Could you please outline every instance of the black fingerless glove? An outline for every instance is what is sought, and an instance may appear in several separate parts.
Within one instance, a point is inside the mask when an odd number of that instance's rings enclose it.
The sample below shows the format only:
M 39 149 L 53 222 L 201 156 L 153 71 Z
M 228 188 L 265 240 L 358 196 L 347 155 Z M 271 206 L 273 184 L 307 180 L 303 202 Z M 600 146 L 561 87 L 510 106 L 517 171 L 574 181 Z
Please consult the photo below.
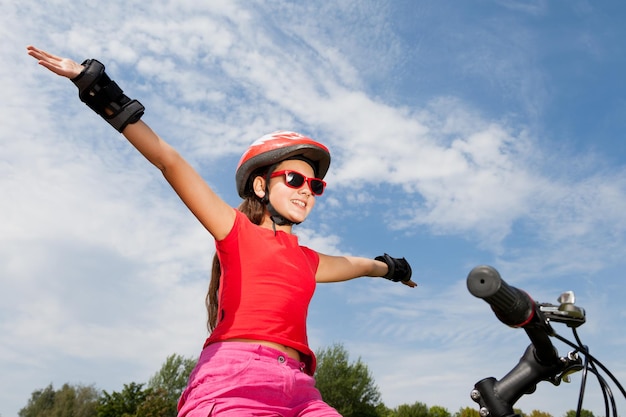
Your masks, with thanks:
M 412 271 L 410 266 L 405 258 L 394 258 L 385 253 L 384 255 L 375 257 L 375 260 L 383 262 L 388 266 L 388 273 L 383 277 L 394 282 L 406 282 L 410 280 L 412 275 Z
M 109 78 L 105 71 L 104 65 L 95 59 L 90 59 L 83 62 L 84 69 L 80 74 L 71 80 L 79 88 L 79 95 L 80 99 L 115 128 L 118 132 L 122 132 L 128 124 L 135 123 L 141 118 L 144 112 L 145 108 L 139 101 L 131 99 L 125 95 L 119 86 Z

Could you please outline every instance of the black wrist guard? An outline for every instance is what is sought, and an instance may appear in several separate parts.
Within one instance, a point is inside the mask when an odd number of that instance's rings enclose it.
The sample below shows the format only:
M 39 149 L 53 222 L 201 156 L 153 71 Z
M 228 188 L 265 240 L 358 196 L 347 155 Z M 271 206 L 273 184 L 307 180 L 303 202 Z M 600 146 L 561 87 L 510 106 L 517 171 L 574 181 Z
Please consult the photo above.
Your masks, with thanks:
M 124 94 L 117 84 L 106 75 L 104 65 L 95 59 L 90 59 L 85 61 L 81 64 L 85 67 L 81 73 L 71 80 L 79 89 L 79 95 L 80 99 L 121 133 L 128 124 L 137 122 L 143 114 L 145 109 L 143 105 L 137 100 L 132 100 Z
M 383 277 L 394 282 L 400 282 L 398 281 L 406 282 L 410 280 L 412 275 L 412 271 L 410 266 L 405 258 L 394 258 L 385 253 L 383 256 L 377 256 L 375 260 L 383 262 L 388 265 L 388 273 Z

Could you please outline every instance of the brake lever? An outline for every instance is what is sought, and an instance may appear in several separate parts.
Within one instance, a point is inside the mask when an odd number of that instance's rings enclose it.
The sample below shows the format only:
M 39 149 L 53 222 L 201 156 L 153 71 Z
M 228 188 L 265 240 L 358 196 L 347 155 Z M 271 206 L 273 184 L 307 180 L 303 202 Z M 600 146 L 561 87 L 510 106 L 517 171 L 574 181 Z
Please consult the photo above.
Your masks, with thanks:
M 575 296 L 573 291 L 568 291 L 561 294 L 562 295 L 558 298 L 559 304 L 558 306 L 550 303 L 538 303 L 538 307 L 547 320 L 566 324 L 569 327 L 575 328 L 585 323 L 586 318 L 584 309 L 575 305 Z
M 585 323 L 586 318 L 584 309 L 575 305 L 575 295 L 573 291 L 568 291 L 561 294 L 558 299 L 559 305 L 547 303 L 538 303 L 537 305 L 544 319 L 544 323 L 551 332 L 551 336 L 555 334 L 549 324 L 552 321 L 566 324 L 568 327 L 575 328 Z M 583 369 L 583 361 L 575 350 L 574 352 L 569 352 L 567 356 L 558 359 L 563 363 L 563 368 L 561 372 L 553 377 L 548 379 L 553 385 L 558 386 L 561 382 L 570 383 L 570 375 Z

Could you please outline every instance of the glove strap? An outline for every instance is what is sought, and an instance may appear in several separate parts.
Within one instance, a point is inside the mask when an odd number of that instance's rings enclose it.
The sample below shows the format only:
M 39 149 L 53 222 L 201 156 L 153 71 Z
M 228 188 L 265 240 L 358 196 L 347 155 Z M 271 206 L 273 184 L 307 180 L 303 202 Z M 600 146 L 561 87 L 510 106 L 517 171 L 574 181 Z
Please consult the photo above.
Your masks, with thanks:
M 144 112 L 145 108 L 139 101 L 133 100 L 126 96 L 118 85 L 107 76 L 104 65 L 95 59 L 90 59 L 83 62 L 84 70 L 71 81 L 78 87 L 80 99 L 110 124 L 119 132 L 121 133 L 128 124 L 135 123 L 140 119 Z
M 385 253 L 384 255 L 376 257 L 375 260 L 383 262 L 388 266 L 388 271 L 384 278 L 388 279 L 394 282 L 405 282 L 410 280 L 412 275 L 412 271 L 410 266 L 405 258 L 394 258 L 389 255 Z

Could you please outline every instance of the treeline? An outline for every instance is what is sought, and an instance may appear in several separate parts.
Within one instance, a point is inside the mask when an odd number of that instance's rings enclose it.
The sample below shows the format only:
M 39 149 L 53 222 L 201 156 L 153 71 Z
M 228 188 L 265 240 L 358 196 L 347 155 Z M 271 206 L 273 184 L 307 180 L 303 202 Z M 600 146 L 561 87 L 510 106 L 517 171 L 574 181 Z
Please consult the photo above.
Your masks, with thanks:
M 67 383 L 57 390 L 51 384 L 42 389 L 35 390 L 25 406 L 18 413 L 19 417 L 176 417 L 176 410 L 178 399 L 186 385 L 188 377 L 195 365 L 195 360 L 174 354 L 167 358 L 159 370 L 145 383 L 129 382 L 120 391 L 108 392 L 97 388 L 93 385 L 74 385 Z M 480 417 L 477 408 L 465 407 L 452 414 L 443 406 L 429 406 L 421 402 L 401 405 L 392 409 L 385 406 L 381 399 L 381 395 L 366 364 L 359 359 L 350 363 L 348 353 L 340 343 L 316 352 L 318 360 L 318 367 L 315 375 L 318 387 L 325 401 L 335 408 L 345 417 Z M 535 410 L 526 415 L 520 410 L 515 411 L 523 417 L 554 417 L 547 413 Z M 590 411 L 584 410 L 582 417 L 595 417 Z M 571 410 L 562 417 L 575 417 L 575 412 Z
M 196 362 L 195 360 L 187 358 L 174 354 L 167 358 L 157 373 L 146 383 L 140 383 L 132 382 L 124 385 L 120 391 L 109 392 L 97 389 L 94 385 L 77 385 L 65 384 L 56 391 L 51 384 L 44 388 L 33 392 L 26 406 L 19 411 L 19 417 L 175 417 L 178 399 Z

